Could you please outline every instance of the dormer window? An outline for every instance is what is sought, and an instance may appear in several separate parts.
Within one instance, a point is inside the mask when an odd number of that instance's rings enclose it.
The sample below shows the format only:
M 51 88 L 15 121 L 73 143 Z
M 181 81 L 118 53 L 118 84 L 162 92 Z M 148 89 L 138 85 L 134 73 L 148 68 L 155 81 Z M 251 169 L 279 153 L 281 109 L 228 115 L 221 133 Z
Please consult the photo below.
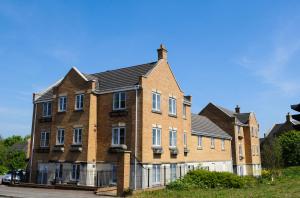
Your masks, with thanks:
M 114 93 L 113 96 L 113 110 L 122 110 L 126 108 L 126 96 L 125 92 L 117 92 L 119 93 Z
M 41 105 L 43 105 L 43 109 L 42 116 L 45 117 L 51 117 L 52 107 L 52 103 L 50 102 L 45 102 Z

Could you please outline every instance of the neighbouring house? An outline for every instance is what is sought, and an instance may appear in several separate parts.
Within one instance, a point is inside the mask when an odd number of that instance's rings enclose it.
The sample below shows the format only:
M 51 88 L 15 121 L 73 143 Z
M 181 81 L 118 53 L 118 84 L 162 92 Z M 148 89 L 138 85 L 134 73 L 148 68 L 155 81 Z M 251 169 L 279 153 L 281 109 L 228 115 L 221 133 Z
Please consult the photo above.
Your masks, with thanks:
M 261 173 L 261 164 L 259 142 L 259 125 L 253 112 L 247 113 L 241 113 L 239 105 L 236 107 L 234 112 L 225 108 L 218 106 L 210 102 L 205 108 L 203 108 L 199 114 L 205 116 L 212 121 L 232 137 L 231 145 L 232 149 L 233 167 L 235 173 L 239 175 L 250 175 L 259 176 Z
M 27 160 L 29 160 L 30 156 L 30 150 L 31 146 L 30 145 L 31 141 L 30 138 L 21 143 L 16 143 L 12 145 L 12 148 L 17 151 L 23 151 L 25 153 L 26 159 Z
M 32 182 L 43 184 L 48 184 L 53 181 L 63 183 L 75 183 L 79 185 L 96 186 L 110 185 L 129 180 L 129 184 L 132 189 L 143 188 L 163 185 L 182 176 L 190 170 L 201 167 L 214 171 L 233 171 L 232 162 L 231 136 L 228 132 L 215 124 L 213 119 L 200 115 L 191 114 L 192 96 L 186 96 L 180 87 L 167 61 L 167 51 L 162 44 L 158 50 L 158 60 L 154 62 L 92 74 L 84 74 L 74 67 L 60 80 L 41 93 L 34 94 L 34 114 L 32 136 L 31 172 L 30 177 Z M 127 159 L 130 165 L 121 164 L 119 160 L 124 160 L 126 156 L 131 156 Z M 123 174 L 118 174 L 120 170 L 128 170 L 128 165 L 130 171 Z

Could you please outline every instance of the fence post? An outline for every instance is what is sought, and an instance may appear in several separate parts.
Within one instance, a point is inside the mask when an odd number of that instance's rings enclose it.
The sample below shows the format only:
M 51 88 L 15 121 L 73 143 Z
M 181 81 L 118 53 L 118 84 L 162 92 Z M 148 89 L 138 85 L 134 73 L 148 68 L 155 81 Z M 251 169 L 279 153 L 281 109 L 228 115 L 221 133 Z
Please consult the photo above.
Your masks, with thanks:
M 130 156 L 131 152 L 129 151 L 125 151 L 121 153 L 119 153 L 119 157 L 117 171 L 117 196 L 123 196 L 125 191 L 130 188 Z

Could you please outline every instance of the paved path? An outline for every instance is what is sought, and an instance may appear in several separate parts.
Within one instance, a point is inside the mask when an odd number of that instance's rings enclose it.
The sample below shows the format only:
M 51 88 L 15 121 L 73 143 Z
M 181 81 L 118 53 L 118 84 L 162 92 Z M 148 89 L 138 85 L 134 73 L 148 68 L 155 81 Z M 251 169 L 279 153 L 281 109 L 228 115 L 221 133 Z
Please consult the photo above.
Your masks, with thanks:
M 47 189 L 39 188 L 11 187 L 3 185 L 0 185 L 0 198 L 100 198 L 105 196 L 99 196 L 95 195 L 93 191 L 64 190 L 56 189 Z

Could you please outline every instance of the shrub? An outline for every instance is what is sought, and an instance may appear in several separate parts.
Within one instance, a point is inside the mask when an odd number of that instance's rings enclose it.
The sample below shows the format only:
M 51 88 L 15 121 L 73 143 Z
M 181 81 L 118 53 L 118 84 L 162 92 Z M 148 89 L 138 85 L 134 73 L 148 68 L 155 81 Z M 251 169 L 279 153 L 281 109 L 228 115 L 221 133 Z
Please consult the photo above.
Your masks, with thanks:
M 245 186 L 253 186 L 256 181 L 253 177 L 240 177 L 234 174 L 226 172 L 212 172 L 205 170 L 194 170 L 196 171 L 191 171 L 186 174 L 183 179 L 172 182 L 167 186 L 168 189 L 185 190 L 191 188 L 241 188 Z
M 290 131 L 283 134 L 279 137 L 279 141 L 282 148 L 282 153 L 283 161 L 285 166 L 299 166 L 300 164 L 300 132 L 298 131 Z

